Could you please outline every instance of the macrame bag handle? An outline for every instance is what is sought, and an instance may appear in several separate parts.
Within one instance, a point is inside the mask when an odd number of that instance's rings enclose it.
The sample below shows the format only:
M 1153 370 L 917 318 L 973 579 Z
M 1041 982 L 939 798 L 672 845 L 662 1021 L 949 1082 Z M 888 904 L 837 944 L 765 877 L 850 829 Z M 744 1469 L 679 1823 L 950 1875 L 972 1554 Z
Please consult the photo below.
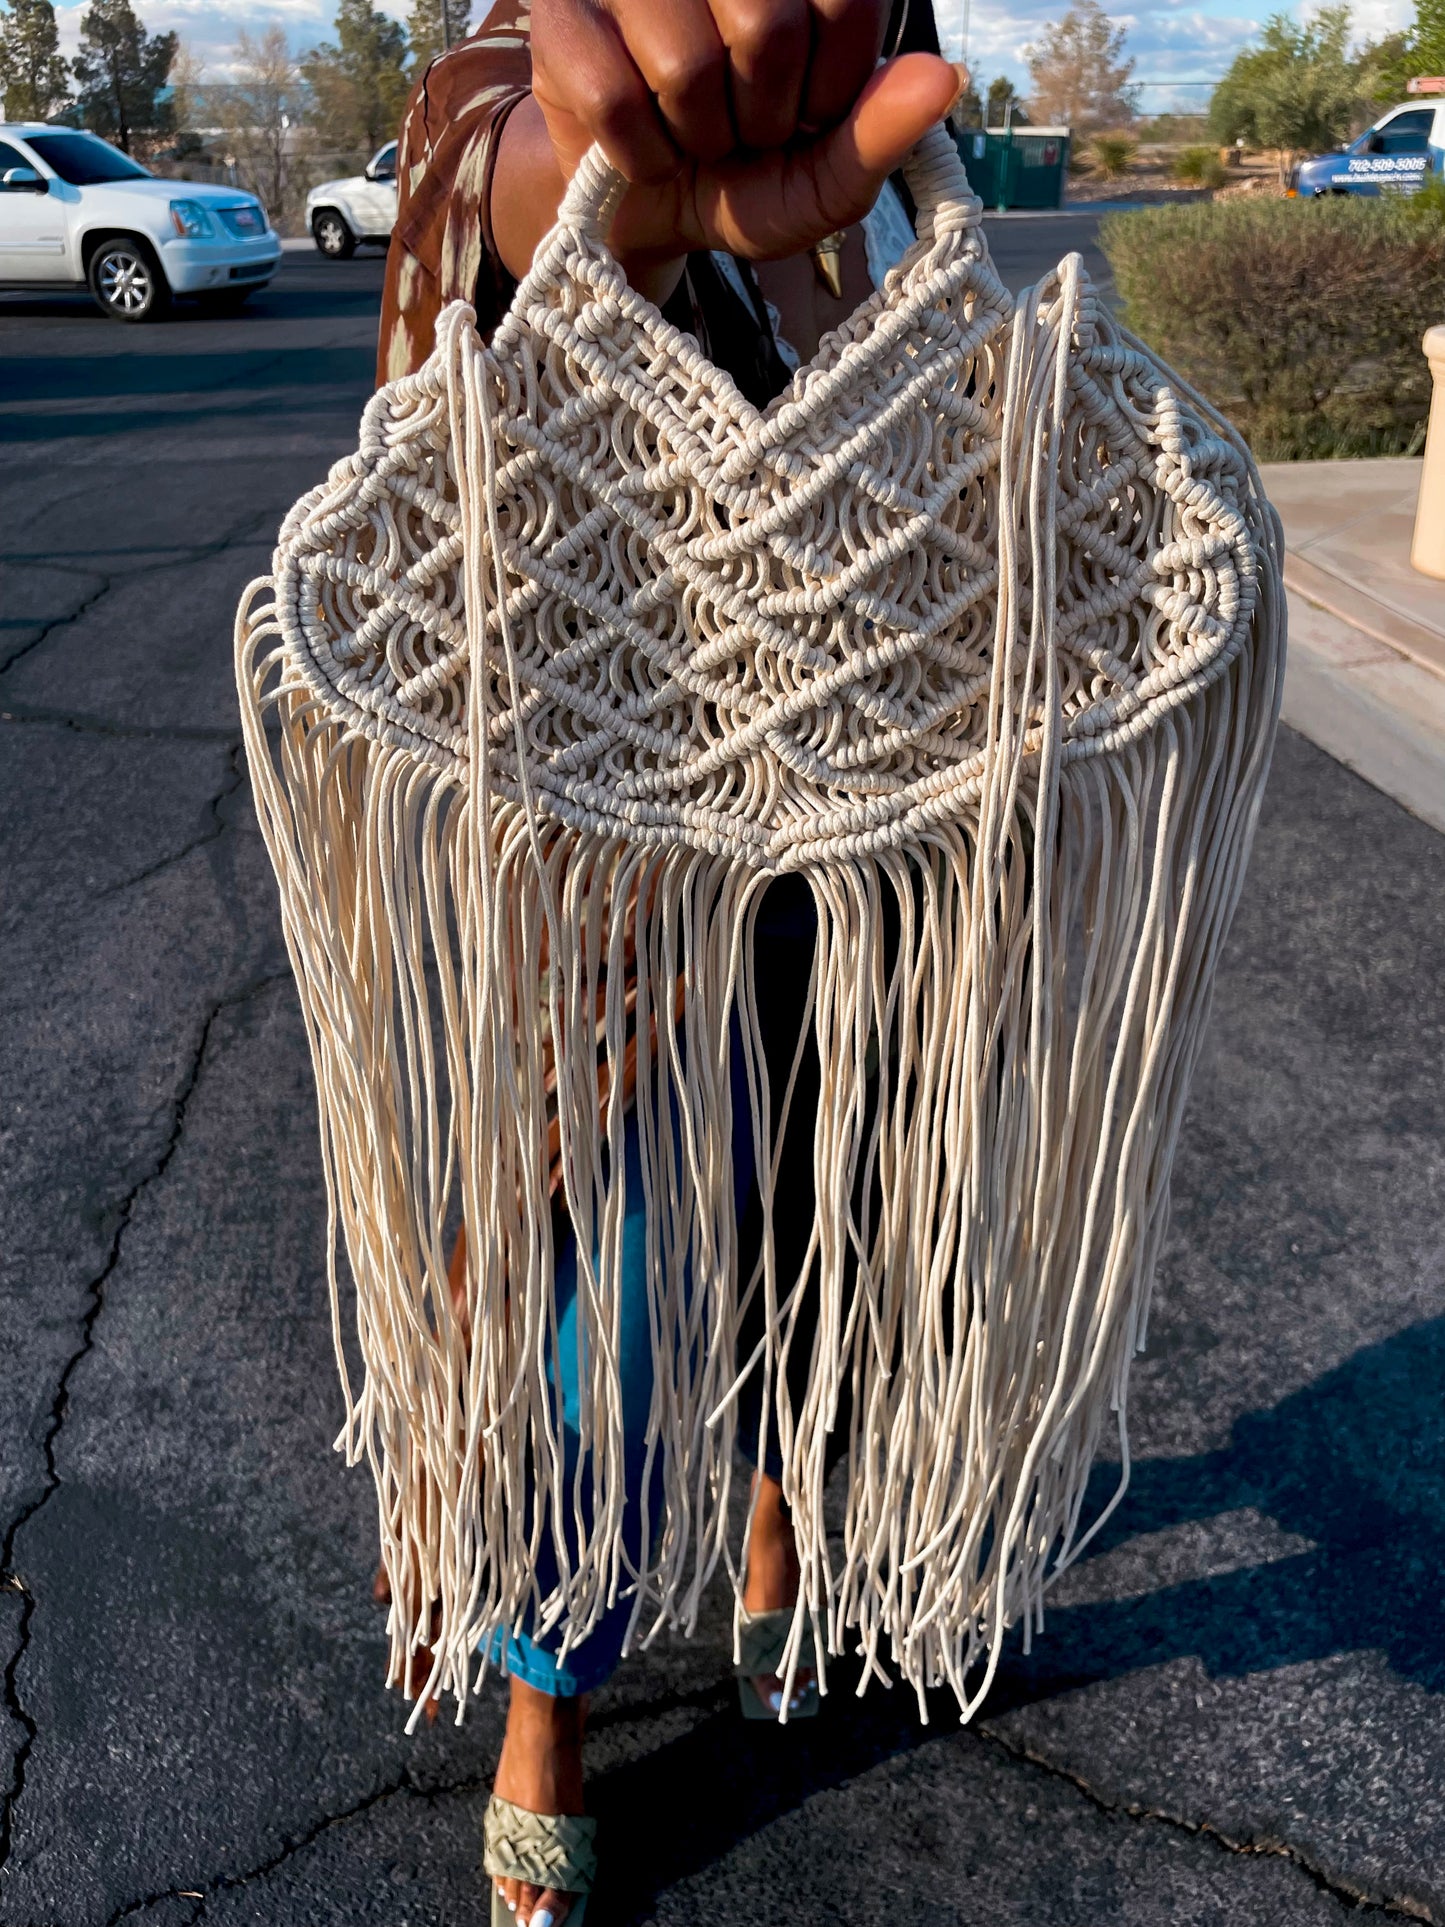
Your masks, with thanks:
M 930 239 L 941 216 L 945 226 L 963 227 L 979 223 L 983 206 L 972 190 L 955 143 L 941 123 L 923 136 L 901 166 L 918 211 L 918 238 Z M 605 243 L 607 231 L 627 184 L 623 175 L 608 161 L 601 145 L 594 144 L 582 159 L 559 206 L 558 226 L 584 235 L 599 243 Z

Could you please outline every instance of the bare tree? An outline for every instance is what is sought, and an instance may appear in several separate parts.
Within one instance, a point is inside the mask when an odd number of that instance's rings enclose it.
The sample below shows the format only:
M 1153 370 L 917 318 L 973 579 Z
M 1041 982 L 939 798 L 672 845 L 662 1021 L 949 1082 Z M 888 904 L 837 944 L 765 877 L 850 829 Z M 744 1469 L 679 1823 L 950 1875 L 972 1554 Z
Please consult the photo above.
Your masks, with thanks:
M 259 195 L 275 223 L 285 220 L 292 211 L 288 203 L 295 198 L 301 142 L 301 78 L 283 26 L 274 22 L 255 38 L 242 29 L 235 44 L 233 84 L 220 96 L 218 116 L 229 150 L 248 185 Z
M 1112 21 L 1096 0 L 1075 0 L 1060 22 L 1046 26 L 1038 42 L 1025 50 L 1031 78 L 1030 113 L 1036 123 L 1068 125 L 1083 134 L 1128 123 L 1136 110 L 1136 90 L 1129 85 L 1134 64 L 1124 53 L 1125 29 Z
M 204 62 L 191 43 L 179 40 L 169 74 L 170 100 L 175 134 L 173 150 L 180 157 L 198 150 L 201 144 L 196 131 L 203 112 Z

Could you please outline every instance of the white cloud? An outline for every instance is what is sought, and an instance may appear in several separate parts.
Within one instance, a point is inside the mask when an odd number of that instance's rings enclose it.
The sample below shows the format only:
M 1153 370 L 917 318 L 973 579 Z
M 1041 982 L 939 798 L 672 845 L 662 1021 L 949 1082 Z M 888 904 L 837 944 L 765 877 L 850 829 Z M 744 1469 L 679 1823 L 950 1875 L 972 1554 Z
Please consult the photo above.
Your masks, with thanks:
M 210 79 L 224 82 L 233 72 L 235 39 L 241 29 L 255 35 L 277 22 L 285 27 L 294 50 L 300 53 L 330 35 L 335 9 L 333 0 L 230 0 L 139 0 L 135 8 L 148 32 L 174 31 L 199 56 Z M 57 0 L 57 19 L 62 53 L 72 56 L 78 47 L 81 18 L 88 0 Z M 397 18 L 405 18 L 408 0 L 376 0 L 382 11 Z
M 1206 100 L 1210 84 L 1259 30 L 1265 17 L 1276 10 L 1308 13 L 1311 6 L 1281 4 L 1281 0 L 1259 0 L 1247 11 L 1228 0 L 1148 0 L 1141 5 L 1137 3 L 1128 11 L 1117 10 L 1114 17 L 1127 28 L 1127 52 L 1134 58 L 1136 80 L 1168 82 L 1175 86 L 1144 86 L 1141 105 L 1152 110 Z M 967 58 L 976 75 L 985 80 L 1004 73 L 1022 88 L 1028 83 L 1025 50 L 1047 23 L 1058 20 L 1069 5 L 1067 0 L 935 0 L 936 15 L 945 50 L 957 58 L 967 29 Z M 1375 38 L 1406 25 L 1413 16 L 1412 0 L 1355 0 L 1352 10 L 1358 39 Z
M 1135 60 L 1137 80 L 1175 84 L 1144 87 L 1142 105 L 1153 110 L 1205 101 L 1210 83 L 1257 31 L 1278 0 L 1256 0 L 1250 11 L 1234 11 L 1240 0 L 1136 0 L 1130 11 L 1115 15 L 1128 29 L 1128 50 Z M 236 34 L 242 27 L 254 34 L 280 20 L 298 52 L 329 35 L 335 0 L 143 0 L 136 8 L 149 31 L 176 30 L 201 58 L 211 79 L 228 78 Z M 956 57 L 963 44 L 966 19 L 969 65 L 985 80 L 1004 72 L 1021 88 L 1027 84 L 1025 49 L 1047 23 L 1062 16 L 1067 0 L 934 0 L 944 49 Z M 1357 36 L 1371 39 L 1406 25 L 1413 15 L 1412 0 L 1353 0 Z M 74 54 L 85 0 L 57 0 L 62 52 Z M 403 18 L 408 0 L 378 0 L 384 12 Z M 477 16 L 483 13 L 486 0 L 478 0 Z

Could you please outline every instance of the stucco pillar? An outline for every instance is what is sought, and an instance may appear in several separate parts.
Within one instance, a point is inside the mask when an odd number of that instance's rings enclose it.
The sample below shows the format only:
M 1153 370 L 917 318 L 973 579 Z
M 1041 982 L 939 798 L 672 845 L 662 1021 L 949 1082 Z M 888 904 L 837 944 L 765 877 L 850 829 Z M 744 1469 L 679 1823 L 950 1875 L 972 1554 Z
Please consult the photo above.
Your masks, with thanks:
M 1423 349 L 1429 363 L 1434 385 L 1410 559 L 1416 571 L 1445 580 L 1445 325 L 1429 328 L 1423 338 Z

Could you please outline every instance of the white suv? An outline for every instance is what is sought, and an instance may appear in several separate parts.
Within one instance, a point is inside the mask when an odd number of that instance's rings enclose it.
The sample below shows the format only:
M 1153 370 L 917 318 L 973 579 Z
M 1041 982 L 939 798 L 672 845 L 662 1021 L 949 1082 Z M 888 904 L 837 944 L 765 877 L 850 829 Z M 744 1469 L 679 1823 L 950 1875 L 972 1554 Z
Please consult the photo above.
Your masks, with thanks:
M 330 259 L 350 258 L 360 241 L 388 242 L 397 217 L 396 157 L 397 141 L 388 142 L 375 154 L 362 175 L 324 182 L 308 192 L 305 217 L 318 249 Z
M 273 277 L 281 258 L 281 245 L 257 199 L 235 189 L 160 179 L 91 133 L 37 123 L 0 124 L 0 288 L 89 287 L 103 312 L 125 321 L 145 321 L 166 310 L 173 295 L 194 295 L 214 306 L 235 306 Z

